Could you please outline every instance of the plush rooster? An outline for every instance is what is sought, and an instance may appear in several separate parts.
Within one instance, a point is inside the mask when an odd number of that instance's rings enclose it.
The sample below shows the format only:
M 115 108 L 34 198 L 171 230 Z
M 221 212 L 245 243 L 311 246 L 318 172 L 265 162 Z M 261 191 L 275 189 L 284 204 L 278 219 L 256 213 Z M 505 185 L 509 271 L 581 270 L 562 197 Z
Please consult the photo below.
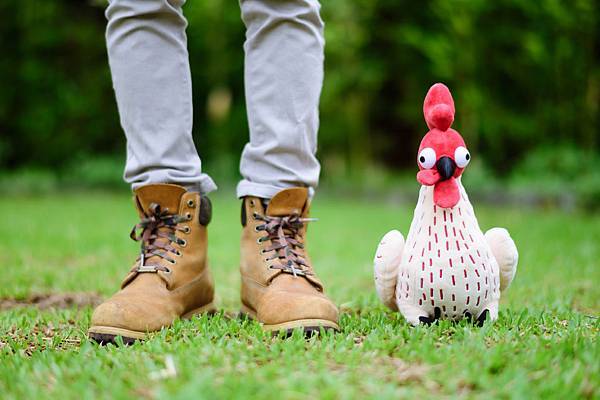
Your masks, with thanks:
M 494 321 L 497 317 L 500 292 L 509 286 L 515 275 L 518 258 L 516 246 L 507 231 L 501 228 L 492 228 L 484 235 L 480 229 L 472 207 L 461 181 L 461 176 L 471 158 L 461 135 L 450 127 L 454 119 L 455 108 L 451 94 L 445 85 L 438 83 L 431 87 L 425 98 L 423 109 L 426 122 L 430 130 L 422 139 L 417 158 L 419 169 L 417 179 L 422 185 L 406 242 L 399 231 L 393 230 L 385 235 L 378 246 L 374 261 L 375 284 L 379 298 L 391 309 L 400 311 L 410 324 L 430 323 L 439 318 L 455 320 L 465 317 L 476 320 L 480 326 L 488 316 Z

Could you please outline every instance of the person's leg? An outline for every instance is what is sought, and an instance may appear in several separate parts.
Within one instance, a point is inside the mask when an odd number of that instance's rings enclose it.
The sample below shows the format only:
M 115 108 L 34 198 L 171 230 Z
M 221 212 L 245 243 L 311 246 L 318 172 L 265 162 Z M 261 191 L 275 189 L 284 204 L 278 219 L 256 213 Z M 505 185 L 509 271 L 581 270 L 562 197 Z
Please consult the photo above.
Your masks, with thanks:
M 181 8 L 185 0 L 111 0 L 106 12 L 108 21 L 106 36 L 109 61 L 121 121 L 127 140 L 127 160 L 124 177 L 133 189 L 151 183 L 173 183 L 182 185 L 189 189 L 206 193 L 217 188 L 208 176 L 201 173 L 201 163 L 192 140 L 192 91 L 185 29 L 187 24 Z
M 210 220 L 210 201 L 200 193 L 206 193 L 216 188 L 211 179 L 200 173 L 200 161 L 193 144 L 191 133 L 192 122 L 191 87 L 185 31 L 186 21 L 181 11 L 182 0 L 111 0 L 106 13 L 108 19 L 107 40 L 109 58 L 122 125 L 127 137 L 128 155 L 125 177 L 133 186 L 136 207 L 141 220 L 132 233 L 132 238 L 142 243 L 139 255 L 121 285 L 121 290 L 97 307 L 92 316 L 88 336 L 99 342 L 115 342 L 117 335 L 126 343 L 145 338 L 147 332 L 156 331 L 171 324 L 175 319 L 188 317 L 198 313 L 214 311 L 214 284 L 207 262 L 207 226 Z
M 308 333 L 324 329 L 338 329 L 338 309 L 324 293 L 323 285 L 317 276 L 305 246 L 306 224 L 309 220 L 310 193 L 317 185 L 320 167 L 315 155 L 318 124 L 318 106 L 323 77 L 323 23 L 319 14 L 320 4 L 315 0 L 241 0 L 242 16 L 247 28 L 245 75 L 247 109 L 250 128 L 250 142 L 244 149 L 241 164 L 242 179 L 236 193 L 242 198 L 241 289 L 242 311 L 261 322 L 265 330 L 286 332 L 299 327 Z
M 251 196 L 270 198 L 282 189 L 297 186 L 308 187 L 311 192 L 318 184 L 320 165 L 315 156 L 319 121 L 318 112 L 319 99 L 323 80 L 324 47 L 323 24 L 319 12 L 320 6 L 317 0 L 241 0 L 242 18 L 247 28 L 245 48 L 245 81 L 246 101 L 250 133 L 250 140 L 243 150 L 240 168 L 243 179 L 239 184 L 237 190 L 238 197 Z

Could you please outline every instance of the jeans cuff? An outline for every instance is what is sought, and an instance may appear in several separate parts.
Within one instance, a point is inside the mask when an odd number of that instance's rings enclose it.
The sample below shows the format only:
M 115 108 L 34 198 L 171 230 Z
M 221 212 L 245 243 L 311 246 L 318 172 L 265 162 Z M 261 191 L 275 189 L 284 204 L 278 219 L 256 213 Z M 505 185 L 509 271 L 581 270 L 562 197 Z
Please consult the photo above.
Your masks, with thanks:
M 247 196 L 252 196 L 261 198 L 270 199 L 276 194 L 282 190 L 294 187 L 298 187 L 298 185 L 289 184 L 289 185 L 284 184 L 276 185 L 266 184 L 251 182 L 247 180 L 243 180 L 238 183 L 236 192 L 238 199 Z M 315 191 L 313 187 L 308 187 L 309 195 L 311 199 L 314 195 Z

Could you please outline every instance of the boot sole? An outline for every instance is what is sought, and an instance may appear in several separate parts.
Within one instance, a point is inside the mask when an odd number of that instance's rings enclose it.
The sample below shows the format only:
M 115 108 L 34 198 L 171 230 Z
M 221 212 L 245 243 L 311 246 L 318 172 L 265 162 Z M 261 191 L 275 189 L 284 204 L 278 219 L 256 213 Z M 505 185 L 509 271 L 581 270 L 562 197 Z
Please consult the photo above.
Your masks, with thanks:
M 262 324 L 264 330 L 273 333 L 273 335 L 278 335 L 283 332 L 286 337 L 290 337 L 295 329 L 303 329 L 305 336 L 310 337 L 318 333 L 322 330 L 332 330 L 336 332 L 340 331 L 339 325 L 331 321 L 322 319 L 301 319 L 278 324 Z
M 110 343 L 117 345 L 116 338 L 121 337 L 124 344 L 126 345 L 130 345 L 137 341 L 146 339 L 148 332 L 144 332 L 108 326 L 93 326 L 88 329 L 88 337 L 99 344 L 104 345 Z M 213 314 L 217 311 L 213 301 L 211 303 L 193 310 L 181 316 L 180 319 L 189 319 L 196 315 L 203 314 Z
M 307 337 L 313 336 L 314 334 L 318 333 L 322 330 L 332 330 L 336 332 L 340 331 L 339 325 L 333 321 L 322 319 L 299 319 L 276 324 L 265 324 L 261 323 L 262 327 L 265 331 L 272 332 L 274 336 L 283 332 L 289 338 L 295 329 L 302 329 Z M 258 321 L 256 312 L 243 304 L 241 306 L 240 315 Z

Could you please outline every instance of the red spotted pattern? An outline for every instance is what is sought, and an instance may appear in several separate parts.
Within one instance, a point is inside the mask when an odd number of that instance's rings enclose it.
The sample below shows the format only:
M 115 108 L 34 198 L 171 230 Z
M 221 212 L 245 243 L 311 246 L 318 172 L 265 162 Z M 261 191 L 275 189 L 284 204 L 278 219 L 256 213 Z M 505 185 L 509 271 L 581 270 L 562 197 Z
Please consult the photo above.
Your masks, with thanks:
M 406 248 L 410 249 L 403 262 L 402 269 L 414 272 L 411 280 L 407 273 L 401 273 L 398 287 L 401 291 L 400 298 L 410 302 L 410 298 L 429 315 L 433 315 L 433 307 L 440 307 L 444 318 L 460 318 L 467 310 L 473 315 L 478 315 L 490 300 L 499 299 L 498 268 L 495 259 L 491 258 L 488 246 L 478 227 L 470 205 L 462 193 L 461 201 L 452 209 L 443 209 L 434 205 L 434 213 L 415 215 L 419 225 L 414 227 L 414 237 L 409 236 Z M 421 203 L 423 208 L 428 206 L 425 194 Z M 409 288 L 409 282 L 414 282 L 412 294 Z

